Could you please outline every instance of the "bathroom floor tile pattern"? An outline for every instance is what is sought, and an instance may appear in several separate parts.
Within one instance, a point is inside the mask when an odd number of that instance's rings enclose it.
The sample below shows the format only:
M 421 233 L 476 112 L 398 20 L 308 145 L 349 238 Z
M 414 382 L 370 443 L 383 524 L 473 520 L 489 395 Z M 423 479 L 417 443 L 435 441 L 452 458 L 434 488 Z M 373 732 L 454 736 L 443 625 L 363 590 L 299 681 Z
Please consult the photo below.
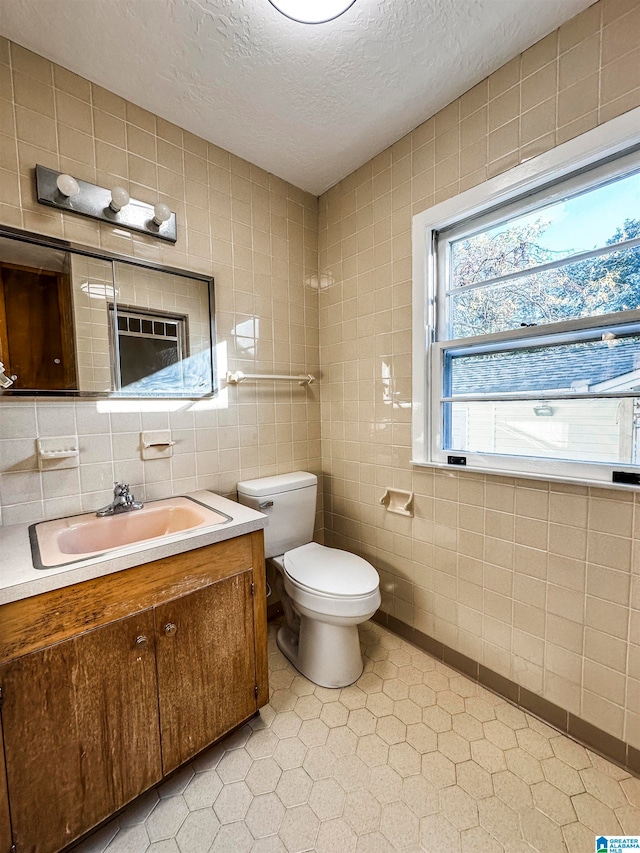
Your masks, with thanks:
M 271 700 L 259 716 L 178 772 L 158 788 L 143 795 L 121 814 L 76 848 L 76 853 L 267 853 L 309 851 L 324 853 L 384 853 L 396 850 L 459 853 L 485 853 L 489 850 L 510 853 L 592 853 L 596 835 L 640 834 L 640 781 L 377 625 L 369 622 L 360 628 L 366 669 L 356 684 L 343 689 L 318 688 L 299 674 L 277 650 L 273 623 L 269 632 Z

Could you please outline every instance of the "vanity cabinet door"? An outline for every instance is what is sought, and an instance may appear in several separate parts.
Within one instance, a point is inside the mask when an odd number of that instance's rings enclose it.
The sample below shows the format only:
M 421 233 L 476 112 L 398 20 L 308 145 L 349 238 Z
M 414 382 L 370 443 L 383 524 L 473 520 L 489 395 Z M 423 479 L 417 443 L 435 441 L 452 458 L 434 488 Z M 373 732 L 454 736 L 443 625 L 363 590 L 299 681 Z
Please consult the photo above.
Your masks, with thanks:
M 3 745 L 2 728 L 0 723 L 0 850 L 7 851 L 11 850 L 12 841 L 6 775 Z
M 252 582 L 252 571 L 245 571 L 156 607 L 157 657 L 163 772 L 168 773 L 255 713 L 257 708 Z
M 0 667 L 0 682 L 3 692 L 2 716 L 13 840 L 18 852 L 51 853 L 61 849 L 155 783 L 162 777 L 152 610 L 147 610 L 18 658 Z

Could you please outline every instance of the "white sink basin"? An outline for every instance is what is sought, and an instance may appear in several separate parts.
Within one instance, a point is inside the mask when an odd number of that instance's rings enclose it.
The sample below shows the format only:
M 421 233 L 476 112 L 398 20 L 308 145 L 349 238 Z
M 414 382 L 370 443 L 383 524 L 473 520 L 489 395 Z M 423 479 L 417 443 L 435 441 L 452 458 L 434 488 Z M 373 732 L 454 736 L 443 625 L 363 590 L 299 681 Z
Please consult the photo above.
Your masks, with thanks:
M 190 498 L 178 497 L 146 503 L 142 509 L 99 518 L 94 513 L 90 513 L 34 524 L 30 530 L 34 567 L 39 568 L 50 568 L 78 561 L 119 549 L 186 531 L 227 523 L 231 520 L 230 516 L 207 507 Z

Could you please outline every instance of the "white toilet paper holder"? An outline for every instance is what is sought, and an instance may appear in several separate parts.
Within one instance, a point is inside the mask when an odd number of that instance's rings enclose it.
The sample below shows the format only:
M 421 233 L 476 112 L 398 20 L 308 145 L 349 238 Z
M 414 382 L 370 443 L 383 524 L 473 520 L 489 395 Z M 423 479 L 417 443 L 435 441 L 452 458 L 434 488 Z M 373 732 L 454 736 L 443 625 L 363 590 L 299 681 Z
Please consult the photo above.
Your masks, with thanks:
M 380 499 L 380 504 L 384 506 L 387 511 L 398 514 L 410 517 L 414 515 L 413 507 L 414 493 L 397 489 L 387 488 L 384 494 Z

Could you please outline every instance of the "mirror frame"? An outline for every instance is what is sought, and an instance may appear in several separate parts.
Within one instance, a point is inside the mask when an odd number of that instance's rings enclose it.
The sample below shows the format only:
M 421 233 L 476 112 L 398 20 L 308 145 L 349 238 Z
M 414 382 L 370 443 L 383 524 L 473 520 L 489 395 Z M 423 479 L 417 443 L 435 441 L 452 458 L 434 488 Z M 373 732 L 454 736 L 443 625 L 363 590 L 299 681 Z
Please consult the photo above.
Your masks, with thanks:
M 117 393 L 113 388 L 111 392 L 101 391 L 14 389 L 0 389 L 0 400 L 4 397 L 20 398 L 75 399 L 150 400 L 158 399 L 169 400 L 196 400 L 209 399 L 217 395 L 219 389 L 217 373 L 214 278 L 206 275 L 145 260 L 97 249 L 80 244 L 7 226 L 0 224 L 0 237 L 110 262 L 119 262 L 128 265 L 184 277 L 199 281 L 207 286 L 211 343 L 211 391 L 199 396 L 161 394 L 133 395 Z

